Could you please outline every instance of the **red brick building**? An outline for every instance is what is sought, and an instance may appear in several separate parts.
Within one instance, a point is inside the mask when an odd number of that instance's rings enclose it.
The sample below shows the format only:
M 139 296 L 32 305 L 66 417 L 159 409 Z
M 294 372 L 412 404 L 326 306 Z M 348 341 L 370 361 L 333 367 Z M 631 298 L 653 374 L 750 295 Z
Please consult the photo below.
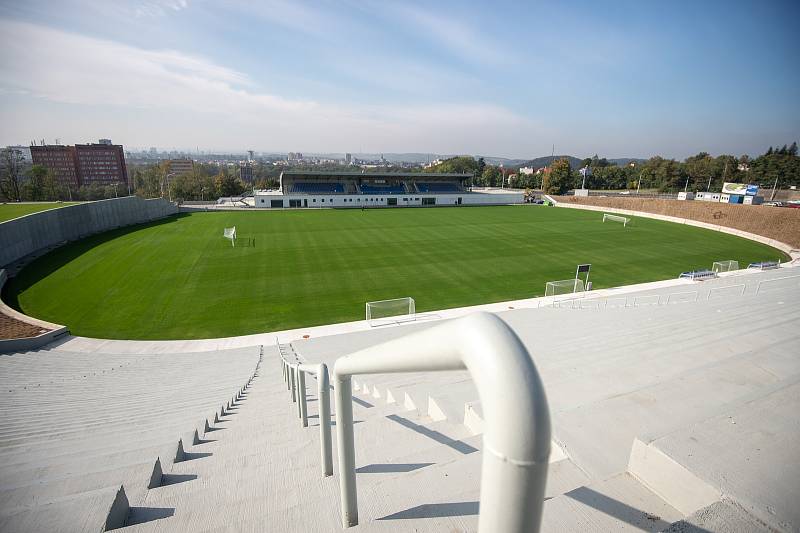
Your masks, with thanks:
M 31 152 L 33 164 L 40 164 L 53 171 L 60 183 L 75 186 L 92 185 L 90 184 L 107 185 L 117 183 L 128 185 L 128 179 L 123 147 L 119 145 L 113 145 L 107 139 L 97 144 L 78 144 L 74 146 L 49 145 L 39 146 L 31 146 Z
M 76 187 L 80 185 L 78 178 L 77 168 L 75 154 L 75 148 L 72 146 L 54 145 L 34 145 L 30 146 L 33 165 L 41 165 L 51 170 L 59 183 Z

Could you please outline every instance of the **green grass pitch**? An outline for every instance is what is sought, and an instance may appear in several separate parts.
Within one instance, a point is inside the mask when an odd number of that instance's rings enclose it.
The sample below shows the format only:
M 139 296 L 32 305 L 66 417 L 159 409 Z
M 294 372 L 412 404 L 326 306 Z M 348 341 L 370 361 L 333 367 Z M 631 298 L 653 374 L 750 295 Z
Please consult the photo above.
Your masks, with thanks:
M 0 222 L 2 222 L 33 213 L 76 204 L 81 202 L 41 202 L 37 203 L 14 203 L 0 204 Z
M 602 213 L 535 206 L 508 206 L 430 209 L 235 211 L 186 214 L 146 225 L 112 231 L 55 250 L 30 264 L 8 286 L 5 300 L 30 315 L 69 326 L 73 334 L 105 338 L 150 339 L 187 339 L 231 336 L 363 319 L 366 301 L 412 296 L 419 312 L 543 295 L 546 281 L 573 278 L 577 263 L 592 263 L 591 279 L 598 288 L 678 277 L 683 270 L 709 268 L 715 260 L 736 259 L 740 265 L 783 257 L 780 251 L 745 239 L 704 229 L 636 217 L 627 228 L 618 223 L 602 222 Z M 235 248 L 222 236 L 223 228 L 236 225 L 239 239 Z

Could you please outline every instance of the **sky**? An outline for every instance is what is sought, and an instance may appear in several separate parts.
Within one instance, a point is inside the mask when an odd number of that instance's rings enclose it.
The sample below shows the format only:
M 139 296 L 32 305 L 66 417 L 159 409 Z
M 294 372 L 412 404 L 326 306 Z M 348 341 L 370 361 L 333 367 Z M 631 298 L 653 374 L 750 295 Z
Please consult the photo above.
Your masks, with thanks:
M 298 0 L 25 0 L 0 0 L 0 144 L 28 144 L 33 139 L 70 144 L 109 138 L 130 148 L 323 153 L 435 153 L 527 158 L 557 153 L 581 156 L 682 158 L 700 152 L 758 155 L 772 146 L 800 140 L 800 69 L 798 65 L 800 1 L 658 1 L 650 0 L 515 2 L 348 0 L 305 2 Z

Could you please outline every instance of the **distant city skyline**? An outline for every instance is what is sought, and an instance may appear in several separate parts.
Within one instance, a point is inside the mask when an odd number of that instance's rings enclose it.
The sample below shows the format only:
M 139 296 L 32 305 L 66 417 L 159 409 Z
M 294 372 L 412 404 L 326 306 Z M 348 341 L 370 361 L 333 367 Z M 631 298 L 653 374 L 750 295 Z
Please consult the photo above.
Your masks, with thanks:
M 768 148 L 800 140 L 800 70 L 796 68 L 800 2 L 679 1 L 662 4 L 632 1 L 535 3 L 501 2 L 488 5 L 349 0 L 320 4 L 282 0 L 213 2 L 192 0 L 66 0 L 59 2 L 34 1 L 0 4 L 0 112 L 0 145 L 27 144 L 32 140 L 73 144 L 109 138 L 128 149 L 155 146 L 165 150 L 218 152 L 389 153 L 467 154 L 526 159 L 555 153 L 613 158 L 663 156 L 681 159 L 699 152 L 759 155 Z

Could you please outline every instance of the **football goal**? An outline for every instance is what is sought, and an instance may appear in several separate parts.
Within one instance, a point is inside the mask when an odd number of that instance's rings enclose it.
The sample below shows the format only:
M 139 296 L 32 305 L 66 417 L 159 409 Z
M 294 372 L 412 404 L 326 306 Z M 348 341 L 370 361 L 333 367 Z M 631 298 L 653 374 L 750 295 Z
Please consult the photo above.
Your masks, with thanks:
M 551 281 L 546 283 L 546 287 L 545 296 L 556 296 L 565 294 L 580 293 L 584 292 L 584 281 L 576 278 L 567 280 Z
M 732 271 L 739 270 L 739 266 L 738 261 L 734 260 L 725 260 L 723 261 L 715 261 L 712 266 L 712 271 L 715 273 L 728 272 Z
M 410 297 L 403 297 L 394 299 L 366 302 L 366 319 L 372 327 L 377 326 L 390 324 L 413 320 L 415 315 L 415 300 Z
M 229 228 L 224 228 L 224 235 L 223 233 L 224 238 L 230 239 L 232 246 L 236 247 L 235 246 L 236 234 L 236 226 Z
M 618 222 L 622 223 L 625 228 L 630 221 L 630 219 L 622 216 L 615 215 L 604 213 L 603 216 L 603 224 L 607 221 Z

